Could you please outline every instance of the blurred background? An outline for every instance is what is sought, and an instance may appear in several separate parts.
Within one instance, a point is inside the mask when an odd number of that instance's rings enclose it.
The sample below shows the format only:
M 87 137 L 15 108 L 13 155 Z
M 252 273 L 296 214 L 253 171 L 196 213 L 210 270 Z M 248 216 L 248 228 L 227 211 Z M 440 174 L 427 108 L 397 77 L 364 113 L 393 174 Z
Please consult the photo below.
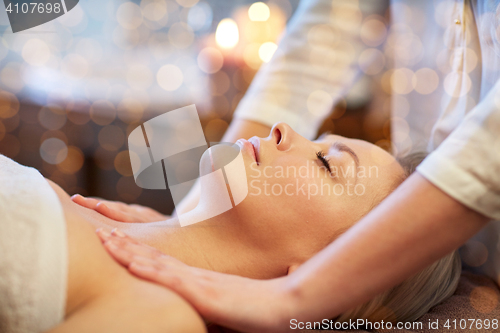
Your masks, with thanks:
M 46 177 L 57 183 L 71 195 L 76 193 L 150 206 L 168 215 L 174 209 L 169 191 L 140 189 L 134 182 L 127 147 L 127 135 L 143 122 L 165 112 L 194 103 L 198 109 L 207 142 L 219 141 L 231 120 L 234 111 L 260 66 L 271 58 L 288 21 L 296 9 L 299 0 L 275 0 L 263 2 L 240 0 L 158 0 L 110 1 L 83 0 L 71 11 L 55 20 L 23 32 L 13 34 L 2 2 L 0 10 L 0 152 L 22 164 L 36 168 Z M 346 98 L 336 105 L 332 114 L 324 123 L 320 132 L 329 131 L 345 136 L 365 139 L 386 148 L 390 147 L 389 113 L 390 109 L 388 79 L 383 52 L 374 66 L 360 66 L 366 75 Z M 383 41 L 369 41 L 371 28 L 385 29 L 386 17 L 368 17 L 362 22 L 354 0 L 347 13 L 365 32 L 366 42 L 373 47 L 379 46 Z

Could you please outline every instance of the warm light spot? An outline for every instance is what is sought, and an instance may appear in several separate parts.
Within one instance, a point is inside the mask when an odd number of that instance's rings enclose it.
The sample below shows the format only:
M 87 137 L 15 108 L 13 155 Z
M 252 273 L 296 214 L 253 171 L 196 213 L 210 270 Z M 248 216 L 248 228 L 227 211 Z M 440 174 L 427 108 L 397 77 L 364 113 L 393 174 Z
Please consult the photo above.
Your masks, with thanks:
M 117 154 L 114 160 L 114 166 L 117 172 L 121 174 L 122 176 L 126 176 L 128 177 L 133 175 L 133 173 L 131 165 L 131 157 L 130 159 L 129 151 L 121 151 L 121 152 Z M 136 157 L 137 155 L 133 156 Z
M 0 76 L 0 80 L 3 84 L 10 91 L 15 93 L 20 91 L 24 88 L 25 84 L 21 74 L 22 69 L 19 63 L 10 62 L 1 69 Z
M 180 5 L 184 7 L 191 7 L 197 4 L 198 2 L 198 0 L 176 0 L 176 2 Z
M 444 88 L 447 94 L 453 97 L 461 97 L 467 94 L 471 87 L 472 83 L 470 78 L 468 74 L 463 72 L 450 72 L 446 77 L 443 82 Z
M 253 69 L 256 70 L 259 68 L 262 63 L 262 61 L 260 58 L 259 53 L 260 45 L 256 43 L 251 43 L 247 45 L 246 46 L 243 53 L 243 59 L 248 66 Z
M 322 90 L 316 90 L 310 94 L 307 100 L 307 107 L 309 112 L 314 115 L 319 116 L 323 116 L 332 109 L 333 105 L 333 98 L 329 93 Z
M 383 19 L 372 18 L 365 21 L 362 25 L 360 33 L 361 38 L 363 42 L 367 45 L 372 47 L 376 47 L 383 43 L 385 39 L 387 34 L 387 30 L 386 26 L 382 20 Z
M 79 125 L 83 125 L 87 123 L 90 119 L 89 108 L 91 107 L 87 101 L 72 101 L 67 104 L 66 109 L 67 119 L 73 123 Z
M 229 49 L 234 47 L 238 44 L 239 40 L 239 30 L 237 25 L 235 21 L 231 19 L 227 18 L 219 22 L 217 27 L 215 36 L 217 44 L 222 48 Z
M 87 60 L 80 55 L 72 53 L 74 54 L 69 54 L 65 56 L 61 63 L 61 68 L 62 72 L 71 77 L 76 79 L 80 79 L 86 76 L 88 72 L 89 66 Z
M 262 44 L 259 49 L 259 56 L 262 61 L 266 63 L 269 62 L 277 49 L 278 46 L 275 43 L 271 42 L 267 42 L 263 44 Z
M 116 117 L 116 110 L 114 106 L 111 102 L 104 100 L 96 100 L 92 105 L 89 111 L 91 120 L 99 125 L 104 126 L 110 124 Z
M 406 68 L 401 68 L 394 70 L 390 78 L 390 83 L 392 91 L 398 94 L 404 95 L 410 93 L 413 89 L 412 80 L 414 73 L 410 69 Z
M 43 160 L 50 164 L 56 164 L 60 163 L 65 160 L 68 154 L 68 148 L 65 143 L 61 140 L 57 138 L 49 138 L 44 141 L 41 145 L 40 150 L 40 154 Z
M 0 91 L 0 118 L 6 119 L 14 116 L 18 113 L 20 104 L 18 100 L 15 95 L 9 92 L 5 91 Z
M 491 288 L 483 286 L 479 286 L 474 288 L 469 296 L 471 305 L 474 309 L 481 313 L 490 313 L 497 307 L 498 303 L 498 299 L 499 299 L 497 291 Z
M 137 122 L 142 118 L 144 111 L 144 107 L 142 103 L 137 99 L 125 97 L 120 103 L 117 108 L 117 112 L 118 116 L 123 122 L 128 123 L 133 123 Z
M 51 107 L 42 107 L 38 114 L 38 119 L 40 124 L 45 128 L 49 130 L 57 130 L 61 128 L 65 125 L 67 119 L 66 116 L 66 112 L 57 106 Z
M 249 7 L 248 14 L 251 21 L 266 21 L 269 19 L 270 15 L 270 10 L 268 5 L 262 2 L 257 2 L 255 3 L 254 3 Z
M 224 61 L 223 57 L 221 53 L 218 49 L 210 47 L 206 47 L 200 52 L 197 58 L 197 62 L 200 69 L 204 72 L 208 74 L 212 74 L 218 72 L 222 67 Z
M 181 70 L 177 66 L 170 64 L 161 67 L 157 74 L 157 81 L 161 88 L 167 91 L 174 91 L 178 89 L 182 84 L 184 78 Z
M 132 2 L 123 2 L 119 7 L 116 13 L 116 18 L 118 22 L 124 29 L 131 30 L 137 29 L 142 23 L 142 13 L 140 7 L 136 4 Z
M 169 30 L 168 35 L 170 43 L 175 47 L 179 49 L 184 49 L 190 46 L 194 39 L 194 34 L 190 26 L 182 22 L 179 22 L 172 25 Z
M 51 56 L 51 52 L 47 44 L 43 41 L 39 39 L 31 39 L 27 41 L 22 50 L 22 56 L 25 61 L 31 65 L 36 66 L 41 66 L 45 64 L 49 60 Z
M 415 90 L 419 93 L 425 95 L 429 94 L 435 91 L 439 84 L 439 77 L 435 71 L 431 69 L 427 68 L 422 68 L 417 70 L 414 75 L 412 79 L 412 84 Z
M 66 159 L 57 165 L 57 168 L 62 172 L 66 174 L 73 174 L 80 170 L 83 165 L 84 161 L 84 156 L 82 152 L 79 148 L 72 146 L 68 147 L 67 155 Z
M 375 75 L 381 72 L 385 65 L 385 57 L 383 53 L 379 50 L 372 48 L 363 51 L 358 58 L 358 62 L 360 67 L 366 74 L 371 75 Z
M 167 13 L 167 5 L 165 1 L 161 0 L 143 0 L 142 2 L 141 0 L 142 15 L 147 19 L 151 21 L 156 21 L 154 22 L 161 20 Z

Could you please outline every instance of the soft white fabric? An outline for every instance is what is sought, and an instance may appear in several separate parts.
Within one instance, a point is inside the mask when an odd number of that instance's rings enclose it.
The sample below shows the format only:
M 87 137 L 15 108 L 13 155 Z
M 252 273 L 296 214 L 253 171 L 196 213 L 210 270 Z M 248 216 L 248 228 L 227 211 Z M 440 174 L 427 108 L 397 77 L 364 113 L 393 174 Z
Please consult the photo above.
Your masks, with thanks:
M 67 278 L 67 241 L 65 221 L 61 205 L 55 192 L 37 170 L 23 166 L 0 154 L 0 332 L 5 333 L 24 332 L 44 332 L 61 322 L 64 316 Z
M 256 121 L 270 125 L 278 121 L 287 122 L 303 136 L 313 139 L 320 124 L 330 113 L 333 104 L 349 90 L 358 76 L 367 71 L 370 54 L 378 61 L 385 61 L 385 74 L 379 82 L 390 89 L 392 118 L 391 137 L 399 154 L 421 151 L 431 152 L 440 147 L 418 170 L 428 179 L 447 193 L 466 205 L 492 218 L 500 219 L 500 154 L 498 110 L 500 106 L 497 83 L 500 79 L 500 0 L 435 0 L 431 1 L 397 0 L 386 1 L 382 0 L 303 0 L 288 28 L 273 59 L 261 69 L 235 113 L 235 117 Z M 496 280 L 500 274 L 500 222 L 493 222 L 475 238 L 487 247 L 487 261 L 478 268 L 478 272 L 487 273 Z M 382 16 L 389 9 L 391 20 L 388 31 L 374 29 L 374 21 L 383 22 Z M 484 249 L 479 245 L 481 254 L 477 255 L 484 257 Z M 386 34 L 386 43 L 378 42 Z M 450 134 L 446 143 L 439 147 Z

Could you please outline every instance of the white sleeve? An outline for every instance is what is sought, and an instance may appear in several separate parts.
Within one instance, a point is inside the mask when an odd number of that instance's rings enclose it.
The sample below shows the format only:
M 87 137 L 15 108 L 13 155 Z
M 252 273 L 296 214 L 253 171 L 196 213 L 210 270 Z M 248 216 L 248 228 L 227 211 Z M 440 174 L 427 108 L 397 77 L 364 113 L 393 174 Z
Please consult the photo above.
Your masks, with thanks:
M 449 195 L 468 207 L 493 219 L 500 220 L 500 79 L 484 99 L 472 110 L 468 114 L 446 140 L 417 167 L 417 171 L 434 184 Z
M 302 0 L 296 12 L 290 22 L 276 52 L 270 62 L 262 66 L 235 112 L 235 118 L 253 120 L 270 126 L 279 121 L 284 121 L 300 134 L 309 139 L 313 138 L 322 122 L 331 112 L 334 104 L 350 89 L 360 72 L 358 64 L 359 54 L 368 47 L 361 41 L 360 34 L 361 24 L 364 17 L 373 14 L 383 14 L 387 7 L 387 0 L 362 0 L 358 1 L 346 0 Z

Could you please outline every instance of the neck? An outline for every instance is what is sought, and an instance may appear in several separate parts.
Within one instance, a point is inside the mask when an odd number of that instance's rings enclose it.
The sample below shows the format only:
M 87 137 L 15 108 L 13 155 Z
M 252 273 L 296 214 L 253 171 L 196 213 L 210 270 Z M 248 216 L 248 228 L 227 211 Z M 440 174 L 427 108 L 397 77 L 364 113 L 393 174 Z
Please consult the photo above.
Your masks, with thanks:
M 132 237 L 136 238 L 145 243 L 158 249 L 164 253 L 178 259 L 191 266 L 231 274 L 254 278 L 273 278 L 285 275 L 287 271 L 287 266 L 283 264 L 281 258 L 255 242 L 255 238 L 241 222 L 236 209 L 230 210 L 222 214 L 206 219 L 202 219 L 206 214 L 206 209 L 200 204 L 196 209 L 188 213 L 190 218 L 197 218 L 204 221 L 181 228 L 177 218 L 173 218 L 166 221 L 152 223 L 128 225 L 125 231 Z
M 246 228 L 242 218 L 238 214 L 237 209 L 232 209 L 224 213 L 187 227 L 180 227 L 178 220 L 175 218 L 160 222 L 144 223 L 123 223 L 112 220 L 94 211 L 83 207 L 72 202 L 68 194 L 55 184 L 51 183 L 65 209 L 73 211 L 95 227 L 119 228 L 132 237 L 138 240 L 182 261 L 191 266 L 253 278 L 272 278 L 286 275 L 288 266 L 284 264 L 280 254 L 255 242 L 258 237 L 250 232 L 251 228 Z M 199 206 L 189 214 L 197 214 L 201 217 L 207 213 L 203 204 Z

